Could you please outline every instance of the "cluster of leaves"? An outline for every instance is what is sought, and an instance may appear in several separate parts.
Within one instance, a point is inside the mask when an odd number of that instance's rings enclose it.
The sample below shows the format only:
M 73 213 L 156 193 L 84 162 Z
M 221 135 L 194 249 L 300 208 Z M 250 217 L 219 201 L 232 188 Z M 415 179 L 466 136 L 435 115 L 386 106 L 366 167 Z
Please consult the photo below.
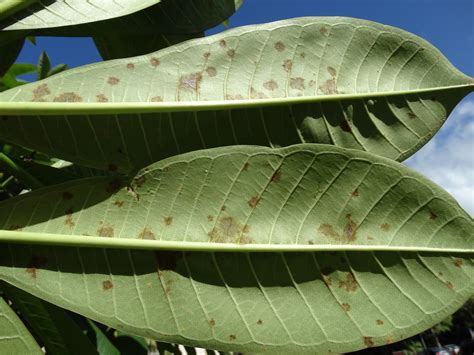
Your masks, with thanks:
M 34 190 L 0 203 L 0 278 L 9 300 L 18 305 L 8 287 L 17 286 L 30 303 L 41 301 L 32 295 L 121 331 L 157 341 L 229 351 L 258 352 L 344 352 L 395 342 L 431 327 L 459 308 L 474 293 L 473 220 L 450 195 L 430 181 L 398 163 L 413 154 L 435 134 L 459 100 L 474 89 L 474 80 L 457 71 L 430 43 L 399 29 L 358 19 L 310 17 L 239 28 L 201 39 L 204 30 L 225 20 L 240 6 L 240 1 L 118 0 L 98 5 L 92 2 L 55 0 L 47 3 L 32 1 L 15 10 L 16 1 L 6 1 L 0 46 L 12 48 L 29 35 L 93 36 L 103 59 L 125 58 L 78 68 L 0 93 L 0 140 L 61 159 L 43 167 L 46 175 L 59 174 L 56 181 L 28 181 L 29 172 L 14 162 L 0 159 L 0 163 Z M 15 351 L 39 348 L 21 324 L 6 345 Z M 1 310 L 9 324 L 18 323 L 5 302 Z M 100 326 L 89 322 L 98 344 L 109 339 L 100 335 Z M 26 318 L 37 311 L 19 308 Z M 0 323 L 2 334 L 9 328 Z M 52 315 L 44 317 L 54 324 Z

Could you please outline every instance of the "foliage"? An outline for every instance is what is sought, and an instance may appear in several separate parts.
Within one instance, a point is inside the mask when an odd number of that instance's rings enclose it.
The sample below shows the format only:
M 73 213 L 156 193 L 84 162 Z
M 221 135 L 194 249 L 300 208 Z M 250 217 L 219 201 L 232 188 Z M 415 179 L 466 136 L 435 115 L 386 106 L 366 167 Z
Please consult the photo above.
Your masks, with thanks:
M 0 49 L 9 55 L 0 56 L 0 125 L 2 182 L 5 200 L 0 205 L 0 276 L 3 295 L 1 331 L 19 341 L 0 341 L 17 352 L 38 352 L 41 345 L 51 354 L 74 348 L 82 353 L 175 352 L 177 343 L 226 351 L 287 353 L 344 352 L 392 343 L 428 329 L 457 310 L 474 292 L 473 220 L 445 190 L 399 163 L 424 145 L 436 133 L 458 102 L 474 88 L 474 80 L 458 71 L 436 48 L 417 36 L 392 27 L 356 18 L 308 17 L 233 29 L 204 38 L 203 31 L 225 21 L 241 5 L 241 1 L 119 0 L 98 5 L 78 0 L 22 3 L 17 9 L 15 0 L 2 2 Z M 26 37 L 39 36 L 92 36 L 105 62 L 68 70 L 63 64 L 53 68 L 46 53 L 41 54 L 38 65 L 13 63 Z M 19 76 L 36 71 L 38 81 L 26 84 Z M 120 342 L 125 337 L 134 350 L 124 350 Z

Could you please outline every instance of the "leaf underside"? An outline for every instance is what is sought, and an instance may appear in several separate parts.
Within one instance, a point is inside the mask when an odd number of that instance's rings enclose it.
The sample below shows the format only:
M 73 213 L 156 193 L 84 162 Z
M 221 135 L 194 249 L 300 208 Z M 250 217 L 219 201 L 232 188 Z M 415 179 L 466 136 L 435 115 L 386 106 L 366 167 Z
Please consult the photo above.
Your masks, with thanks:
M 112 166 L 123 172 L 132 171 L 169 156 L 197 149 L 236 144 L 255 144 L 275 147 L 301 143 L 325 143 L 372 152 L 392 159 L 403 160 L 423 146 L 441 126 L 458 101 L 473 89 L 472 79 L 457 71 L 438 50 L 422 39 L 399 29 L 361 20 L 346 18 L 315 18 L 285 20 L 263 25 L 242 27 L 213 36 L 186 42 L 149 55 L 82 67 L 34 84 L 0 94 L 0 116 L 0 138 L 82 164 L 105 169 Z M 191 101 L 200 104 L 199 108 L 189 108 Z M 66 101 L 66 107 L 55 104 Z M 27 116 L 36 111 L 38 116 Z
M 0 297 L 0 344 L 2 351 L 6 354 L 44 354 L 33 337 L 19 318 L 9 306 L 4 299 Z
M 0 250 L 0 278 L 37 296 L 120 330 L 163 341 L 223 350 L 285 352 L 342 352 L 394 342 L 417 333 L 438 322 L 462 305 L 474 292 L 473 221 L 448 194 L 421 176 L 398 163 L 363 152 L 322 145 L 303 145 L 274 150 L 262 147 L 230 147 L 194 152 L 170 158 L 142 170 L 130 181 L 122 183 L 114 178 L 89 178 L 35 191 L 0 204 L 2 237 L 12 230 L 22 231 L 34 243 L 35 232 L 59 234 L 68 239 L 90 234 L 105 242 L 121 237 L 134 242 L 156 240 L 181 242 L 191 246 L 193 242 L 233 244 L 235 252 L 134 250 L 132 246 L 125 250 L 8 244 Z M 347 251 L 317 252 L 239 252 L 240 245 L 253 243 L 275 245 L 346 245 Z M 405 246 L 447 248 L 452 251 L 400 252 Z M 373 251 L 371 246 L 392 246 L 388 251 Z M 350 251 L 354 245 L 367 246 L 365 251 Z
M 169 0 L 165 1 L 155 0 L 125 0 L 101 2 L 97 1 L 69 0 L 56 0 L 45 6 L 43 2 L 29 7 L 28 9 L 11 16 L 10 20 L 0 23 L 0 28 L 4 31 L 27 31 L 35 35 L 71 36 L 100 35 L 105 33 L 140 34 L 179 34 L 198 33 L 215 26 L 231 16 L 241 5 L 242 1 L 236 0 Z

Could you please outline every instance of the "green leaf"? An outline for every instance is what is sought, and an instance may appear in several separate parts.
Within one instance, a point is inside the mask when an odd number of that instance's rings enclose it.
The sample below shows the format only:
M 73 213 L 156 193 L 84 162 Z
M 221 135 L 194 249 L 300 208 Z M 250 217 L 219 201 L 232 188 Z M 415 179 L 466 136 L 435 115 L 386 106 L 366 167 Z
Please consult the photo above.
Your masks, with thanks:
M 13 15 L 11 21 L 3 27 L 2 31 L 23 30 L 31 30 L 34 35 L 75 36 L 94 35 L 101 35 L 107 32 L 132 34 L 130 33 L 141 34 L 172 33 L 176 34 L 197 33 L 215 26 L 232 15 L 242 2 L 238 0 L 170 0 L 162 2 L 158 0 L 122 0 L 111 2 L 92 3 L 81 0 L 54 0 L 48 4 L 40 3 L 31 7 L 29 12 L 20 12 L 18 18 Z
M 220 148 L 183 154 L 154 164 L 123 183 L 116 178 L 90 178 L 42 189 L 0 203 L 0 240 L 10 244 L 0 249 L 0 278 L 37 296 L 119 330 L 160 341 L 214 349 L 244 352 L 315 353 L 346 352 L 400 340 L 432 326 L 460 307 L 474 292 L 474 246 L 473 220 L 446 192 L 417 173 L 396 162 L 364 152 L 323 145 L 299 145 L 280 149 L 244 146 Z M 26 248 L 18 243 L 46 244 Z
M 0 3 L 0 21 L 6 19 L 16 13 L 29 7 L 33 4 L 38 2 L 40 0 L 1 0 Z
M 54 67 L 47 73 L 47 77 L 49 77 L 53 75 L 57 74 L 64 71 L 68 69 L 68 65 L 66 64 L 59 64 Z
M 120 355 L 120 353 L 116 347 L 112 344 L 108 338 L 96 324 L 92 321 L 88 320 L 89 325 L 91 326 L 96 335 L 97 343 L 97 349 L 99 354 L 102 355 Z
M 23 34 L 21 32 L 15 33 L 8 33 L 0 32 L 0 78 L 4 75 L 15 61 L 21 50 L 23 48 L 24 42 Z
M 48 74 L 51 69 L 51 65 L 50 60 L 46 52 L 44 51 L 43 51 L 40 56 L 38 62 L 38 71 L 37 80 L 41 80 L 47 78 Z
M 18 76 L 26 74 L 33 73 L 37 71 L 37 67 L 35 65 L 26 63 L 14 63 L 10 68 L 4 75 L 0 80 L 0 83 L 4 84 L 8 88 L 13 88 L 28 83 L 27 81 L 17 78 Z
M 102 58 L 105 60 L 130 57 L 150 53 L 190 39 L 204 37 L 204 33 L 188 34 L 168 34 L 136 35 L 132 35 L 112 33 L 105 34 L 94 36 L 94 42 Z
M 32 295 L 10 285 L 2 283 L 1 288 L 26 320 L 44 344 L 48 354 L 65 354 L 73 352 L 77 354 L 97 354 L 96 349 L 81 330 L 67 314 L 63 309 L 37 298 Z M 2 336 L 6 333 L 0 332 Z
M 456 70 L 439 51 L 422 39 L 399 29 L 366 21 L 347 18 L 316 18 L 286 20 L 263 25 L 242 27 L 213 36 L 185 42 L 146 56 L 95 64 L 75 69 L 34 84 L 0 94 L 0 138 L 74 162 L 104 169 L 112 166 L 123 172 L 133 171 L 166 157 L 197 149 L 236 144 L 255 144 L 275 147 L 301 143 L 322 143 L 369 151 L 392 159 L 403 160 L 419 149 L 441 126 L 459 100 L 474 89 L 473 79 Z
M 0 297 L 0 345 L 3 353 L 8 354 L 43 354 L 43 353 L 33 337 L 22 322 L 15 313 L 8 305 L 3 298 Z

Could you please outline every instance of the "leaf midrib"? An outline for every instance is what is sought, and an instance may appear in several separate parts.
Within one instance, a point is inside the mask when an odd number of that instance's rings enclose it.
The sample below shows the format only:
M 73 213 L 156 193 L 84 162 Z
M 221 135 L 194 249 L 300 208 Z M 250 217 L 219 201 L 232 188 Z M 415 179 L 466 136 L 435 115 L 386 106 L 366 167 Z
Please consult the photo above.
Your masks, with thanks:
M 224 243 L 189 242 L 154 240 L 123 238 L 110 238 L 94 236 L 71 235 L 51 233 L 25 232 L 18 231 L 0 230 L 0 243 L 31 244 L 59 246 L 80 247 L 111 248 L 118 249 L 151 250 L 195 251 L 208 252 L 310 252 L 339 251 L 362 251 L 372 252 L 377 251 L 400 252 L 461 253 L 474 253 L 474 249 L 413 246 L 362 245 L 339 244 L 335 245 L 329 244 L 300 245 L 290 244 L 246 244 Z
M 260 99 L 228 100 L 198 101 L 160 102 L 115 102 L 111 103 L 79 102 L 72 103 L 60 102 L 0 102 L 0 114 L 17 115 L 36 115 L 59 114 L 70 115 L 95 114 L 140 113 L 179 112 L 194 111 L 224 110 L 244 108 L 254 108 L 259 107 L 292 105 L 319 102 L 372 99 L 371 98 L 400 96 L 414 94 L 431 93 L 461 89 L 467 89 L 471 92 L 474 91 L 474 79 L 472 84 L 455 85 L 432 88 L 417 89 L 394 91 L 376 92 L 330 95 L 322 95 L 295 97 Z

